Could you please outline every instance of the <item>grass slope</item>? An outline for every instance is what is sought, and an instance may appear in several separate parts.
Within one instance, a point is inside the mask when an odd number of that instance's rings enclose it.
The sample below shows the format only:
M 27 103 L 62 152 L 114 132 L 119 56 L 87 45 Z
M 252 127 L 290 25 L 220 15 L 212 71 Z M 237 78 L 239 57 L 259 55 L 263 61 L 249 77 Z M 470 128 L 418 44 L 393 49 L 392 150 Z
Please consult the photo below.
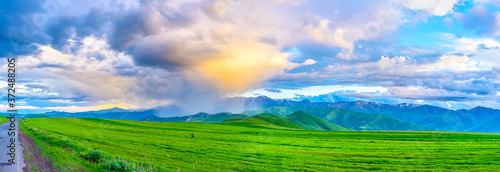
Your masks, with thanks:
M 268 117 L 277 118 L 288 120 L 288 118 L 286 116 L 282 115 L 275 114 L 269 113 L 260 113 L 262 114 L 258 114 L 258 116 Z
M 271 117 L 259 116 L 253 116 L 249 117 L 237 117 L 228 119 L 222 122 L 225 123 L 236 124 L 240 124 L 258 126 L 272 128 L 296 129 L 304 129 L 299 126 L 295 124 L 284 119 Z
M 237 117 L 243 118 L 241 117 L 247 117 L 247 115 L 238 114 L 222 113 L 217 113 L 219 114 L 214 114 L 209 116 L 206 118 L 195 118 L 187 121 L 190 122 L 197 122 L 212 123 L 216 123 L 221 122 L 227 119 Z
M 102 171 L 103 163 L 92 163 L 85 160 L 88 151 L 99 148 L 107 158 L 119 157 L 136 166 L 146 164 L 155 171 L 364 171 L 369 170 L 392 171 L 413 171 L 417 170 L 432 171 L 500 171 L 500 149 L 499 145 L 500 135 L 490 133 L 426 132 L 378 132 L 340 131 L 330 132 L 306 130 L 287 130 L 222 123 L 149 122 L 109 120 L 101 119 L 57 118 L 35 118 L 21 120 L 21 128 L 35 140 L 61 171 Z
M 286 116 L 291 121 L 305 129 L 314 130 L 336 131 L 348 131 L 353 130 L 348 128 L 333 124 L 316 116 L 307 113 L 303 111 L 298 111 Z
M 291 114 L 297 111 L 303 111 L 318 117 L 336 125 L 345 126 L 352 129 L 357 130 L 425 130 L 431 130 L 431 129 L 419 126 L 415 124 L 402 121 L 395 118 L 384 115 L 376 114 L 364 113 L 356 112 L 348 110 L 336 108 L 324 107 L 315 107 L 295 106 L 290 107 L 273 107 L 260 110 L 249 111 L 243 112 L 243 114 L 250 115 L 261 113 L 272 113 L 284 115 Z
M 302 128 L 305 129 L 309 130 L 328 131 L 351 131 L 352 129 L 333 124 L 320 118 L 302 111 L 297 111 L 297 112 L 284 116 L 285 115 L 280 115 L 269 113 L 262 113 L 255 116 L 259 116 L 275 118 L 279 118 L 290 122 L 297 125 Z
M 0 124 L 2 124 L 10 120 L 8 119 L 10 118 L 5 117 L 7 116 L 0 115 Z

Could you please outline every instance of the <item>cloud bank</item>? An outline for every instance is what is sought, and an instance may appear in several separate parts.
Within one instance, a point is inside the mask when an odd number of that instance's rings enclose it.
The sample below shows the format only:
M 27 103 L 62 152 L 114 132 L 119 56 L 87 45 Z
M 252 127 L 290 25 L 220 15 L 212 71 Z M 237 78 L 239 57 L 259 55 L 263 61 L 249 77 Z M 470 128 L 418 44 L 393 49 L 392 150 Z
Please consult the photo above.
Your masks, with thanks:
M 388 99 L 470 102 L 485 101 L 497 101 L 495 90 L 499 87 L 498 70 L 500 63 L 494 55 L 498 50 L 499 11 L 493 2 L 485 1 L 434 0 L 418 1 L 389 0 L 375 1 L 335 1 L 279 0 L 269 1 L 213 0 L 161 1 L 157 0 L 84 2 L 69 0 L 49 0 L 28 2 L 3 1 L 0 10 L 6 13 L 0 17 L 0 43 L 5 49 L 0 50 L 0 57 L 18 57 L 23 72 L 19 76 L 26 80 L 19 86 L 25 90 L 24 107 L 93 106 L 124 103 L 129 107 L 151 107 L 173 103 L 185 108 L 195 111 L 213 108 L 220 99 L 230 95 L 240 95 L 264 88 L 271 93 L 282 93 L 283 89 L 298 89 L 321 85 L 362 85 L 368 87 L 383 87 L 387 90 L 376 95 L 359 92 L 341 94 L 340 96 L 373 99 L 383 94 Z M 456 26 L 447 33 L 437 29 L 424 34 L 438 35 L 433 45 L 438 44 L 438 48 L 417 46 L 400 39 L 401 35 L 423 33 L 407 31 L 414 27 L 431 25 L 434 20 Z M 462 34 L 473 30 L 473 35 Z

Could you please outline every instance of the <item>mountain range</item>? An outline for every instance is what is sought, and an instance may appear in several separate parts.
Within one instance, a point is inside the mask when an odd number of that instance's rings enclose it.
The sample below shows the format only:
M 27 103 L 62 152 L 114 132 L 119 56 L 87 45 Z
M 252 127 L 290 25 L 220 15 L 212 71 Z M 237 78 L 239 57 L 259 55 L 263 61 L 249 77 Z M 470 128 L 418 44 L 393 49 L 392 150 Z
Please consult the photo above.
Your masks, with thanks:
M 412 123 L 402 121 L 389 116 L 378 114 L 365 113 L 342 109 L 338 108 L 324 107 L 308 107 L 301 105 L 297 105 L 295 106 L 271 107 L 266 109 L 249 111 L 243 112 L 243 114 L 249 115 L 253 115 L 263 113 L 270 113 L 283 115 L 292 114 L 299 112 L 303 112 L 311 114 L 327 121 L 334 124 L 344 126 L 356 130 L 432 130 L 434 129 L 422 127 Z
M 306 100 L 298 101 L 294 101 L 283 99 L 274 99 L 263 96 L 247 98 L 244 100 L 246 109 L 263 109 L 271 107 L 292 107 L 296 106 L 309 107 L 326 107 L 337 108 L 354 111 L 354 112 L 371 113 L 389 116 L 406 122 L 410 122 L 421 126 L 427 128 L 446 131 L 464 131 L 487 132 L 500 132 L 500 128 L 499 130 L 494 121 L 500 121 L 500 110 L 483 107 L 479 106 L 469 110 L 462 109 L 460 110 L 451 110 L 429 105 L 411 104 L 405 103 L 393 105 L 394 104 L 384 104 L 373 102 L 365 102 L 361 101 L 349 102 L 313 102 Z M 258 105 L 262 108 L 254 108 Z
M 283 115 L 289 115 L 298 111 L 303 111 L 325 120 L 333 124 L 347 127 L 356 130 L 432 130 L 455 131 L 499 132 L 500 128 L 497 124 L 500 119 L 500 110 L 482 107 L 478 107 L 468 110 L 451 110 L 429 105 L 409 104 L 404 103 L 396 105 L 357 101 L 353 102 L 312 102 L 307 100 L 299 101 L 294 101 L 283 99 L 274 99 L 263 96 L 246 98 L 240 97 L 231 98 L 224 101 L 236 102 L 242 105 L 244 112 L 240 112 L 236 114 L 230 113 L 199 113 L 192 115 L 185 115 L 186 112 L 173 105 L 134 111 L 116 108 L 97 111 L 79 112 L 74 113 L 57 111 L 40 114 L 22 114 L 21 117 L 35 118 L 40 117 L 74 117 L 97 118 L 130 120 L 141 121 L 162 121 L 171 122 L 176 121 L 199 122 L 221 122 L 230 118 L 252 116 L 264 113 L 269 113 Z M 221 111 L 225 108 L 220 107 Z

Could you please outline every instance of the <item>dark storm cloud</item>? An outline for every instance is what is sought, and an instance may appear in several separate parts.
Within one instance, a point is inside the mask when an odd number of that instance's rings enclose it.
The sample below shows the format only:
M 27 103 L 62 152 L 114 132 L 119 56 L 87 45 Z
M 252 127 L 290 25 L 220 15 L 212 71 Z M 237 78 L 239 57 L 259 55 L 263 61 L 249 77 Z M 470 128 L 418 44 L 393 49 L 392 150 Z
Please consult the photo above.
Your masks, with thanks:
M 193 48 L 189 47 L 190 41 L 188 40 L 170 40 L 169 42 L 163 41 L 166 39 L 175 39 L 167 36 L 159 36 L 157 37 L 148 37 L 140 40 L 133 45 L 129 47 L 129 53 L 134 56 L 134 61 L 137 65 L 142 66 L 153 66 L 162 67 L 167 69 L 192 65 L 193 62 L 197 62 L 197 58 L 201 55 L 208 56 L 211 54 L 216 55 L 218 51 L 210 47 L 199 47 Z
M 0 46 L 2 47 L 0 50 L 0 57 L 30 54 L 37 50 L 36 46 L 30 44 L 35 43 L 45 44 L 50 41 L 50 37 L 45 34 L 40 26 L 45 20 L 37 14 L 45 11 L 41 5 L 41 1 L 33 0 L 20 1 L 14 0 L 5 0 L 0 2 Z
M 73 16 L 63 16 L 65 17 L 60 17 L 56 20 L 51 20 L 51 23 L 47 26 L 45 30 L 47 35 L 48 35 L 52 38 L 51 39 L 50 43 L 53 48 L 61 50 L 62 48 L 70 43 L 69 38 L 73 36 L 76 29 L 75 25 L 77 21 L 77 18 Z
M 140 11 L 136 10 L 123 15 L 123 17 L 119 17 L 115 18 L 112 22 L 112 26 L 113 28 L 109 37 L 108 36 L 109 43 L 112 48 L 122 51 L 127 49 L 130 44 L 134 41 L 146 36 L 160 32 L 157 30 L 147 30 L 144 21 L 147 20 L 146 15 Z
M 91 33 L 96 34 L 94 29 L 101 26 L 102 28 L 101 32 L 105 32 L 108 34 L 107 39 L 111 47 L 116 50 L 128 52 L 133 57 L 136 64 L 143 66 L 158 66 L 168 68 L 178 66 L 182 66 L 182 60 L 175 61 L 175 59 L 185 59 L 178 51 L 181 45 L 175 45 L 175 38 L 165 38 L 170 40 L 165 40 L 158 34 L 164 30 L 174 29 L 187 26 L 193 23 L 194 19 L 190 16 L 189 7 L 181 7 L 178 11 L 167 7 L 163 8 L 158 7 L 162 5 L 162 1 L 149 0 L 141 1 L 140 7 L 121 13 L 103 12 L 93 8 L 82 24 L 83 31 L 78 28 L 76 32 L 83 34 L 80 36 Z M 102 18 L 102 14 L 106 14 L 110 17 L 106 20 Z M 103 27 L 103 25 L 107 25 L 110 27 Z
M 184 6 L 177 10 L 166 8 L 157 8 L 165 2 L 152 0 L 146 0 L 140 1 L 139 7 L 134 7 L 128 10 L 115 10 L 100 6 L 89 8 L 88 11 L 81 15 L 73 15 L 71 14 L 59 15 L 52 14 L 59 12 L 61 7 L 58 1 L 20 1 L 8 0 L 1 2 L 0 9 L 4 15 L 0 16 L 0 44 L 3 48 L 0 51 L 0 56 L 28 54 L 36 53 L 37 47 L 33 43 L 44 45 L 48 45 L 60 51 L 66 46 L 70 44 L 69 38 L 74 40 L 76 45 L 80 44 L 79 40 L 85 37 L 92 35 L 99 38 L 105 38 L 112 48 L 120 52 L 127 52 L 133 55 L 135 61 L 141 65 L 151 65 L 155 66 L 162 62 L 166 66 L 173 65 L 171 66 L 181 65 L 179 61 L 173 61 L 165 60 L 165 56 L 176 56 L 175 51 L 177 45 L 168 45 L 160 43 L 149 36 L 156 35 L 164 29 L 173 29 L 191 24 L 195 20 L 190 16 L 189 9 L 189 5 Z M 158 44 L 154 47 L 151 47 L 152 44 Z M 147 40 L 141 40 L 147 38 Z
M 95 61 L 101 62 L 112 56 L 131 55 L 133 63 L 117 61 L 98 70 L 105 73 L 109 72 L 111 80 L 117 75 L 121 78 L 127 78 L 128 83 L 117 83 L 120 94 L 113 93 L 107 96 L 95 95 L 90 89 L 97 87 L 100 91 L 104 86 L 87 86 L 80 83 L 87 83 L 89 78 L 75 72 L 72 65 L 67 66 L 43 62 L 33 67 L 38 69 L 51 68 L 59 68 L 63 71 L 56 74 L 68 77 L 58 88 L 42 88 L 42 85 L 28 85 L 28 89 L 36 90 L 36 94 L 21 96 L 28 97 L 33 101 L 40 100 L 69 100 L 73 102 L 85 101 L 90 102 L 111 98 L 137 103 L 154 100 L 171 101 L 181 107 L 196 111 L 210 108 L 221 97 L 214 86 L 206 83 L 193 83 L 176 70 L 197 61 L 196 57 L 200 54 L 208 55 L 218 53 L 208 46 L 203 45 L 190 47 L 193 42 L 199 40 L 199 35 L 195 35 L 190 39 L 179 39 L 176 33 L 168 34 L 180 28 L 190 28 L 196 19 L 192 13 L 196 12 L 195 7 L 201 5 L 186 3 L 174 9 L 165 5 L 166 1 L 146 0 L 139 1 L 137 5 L 126 6 L 118 3 L 125 3 L 124 1 L 116 2 L 103 1 L 103 5 L 91 6 L 65 6 L 77 10 L 55 8 L 49 11 L 43 8 L 44 4 L 50 1 L 18 1 L 8 0 L 0 2 L 0 10 L 2 14 L 0 18 L 0 46 L 0 56 L 27 54 L 33 54 L 40 57 L 37 46 L 32 44 L 46 45 L 77 58 L 95 58 Z M 96 37 L 89 40 L 103 40 L 110 45 L 96 46 L 103 49 L 87 51 L 89 45 L 84 45 L 83 40 L 90 36 Z M 26 23 L 17 19 L 26 18 L 30 19 L 39 14 L 45 14 L 48 20 L 42 23 Z M 36 29 L 36 34 L 27 35 L 23 32 L 23 28 Z M 16 50 L 9 48 L 10 44 L 18 45 Z M 90 79 L 101 79 L 101 74 Z M 120 59 L 126 61 L 128 57 Z M 193 104 L 198 105 L 194 109 Z

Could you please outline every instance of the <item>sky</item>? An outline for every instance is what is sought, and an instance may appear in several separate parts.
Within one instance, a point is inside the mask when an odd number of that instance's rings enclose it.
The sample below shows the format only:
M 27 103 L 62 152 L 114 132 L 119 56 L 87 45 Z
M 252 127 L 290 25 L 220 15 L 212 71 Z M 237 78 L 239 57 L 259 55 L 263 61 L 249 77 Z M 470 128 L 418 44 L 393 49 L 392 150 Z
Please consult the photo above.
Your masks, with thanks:
M 264 96 L 294 100 L 328 101 L 372 101 L 391 104 L 408 103 L 428 104 L 450 109 L 468 109 L 478 106 L 500 109 L 500 1 L 494 0 L 254 0 L 123 0 L 80 1 L 72 0 L 2 0 L 0 6 L 0 58 L 17 58 L 17 107 L 23 112 L 70 111 L 75 112 L 110 108 L 141 109 L 174 104 L 182 108 L 200 111 L 209 110 L 223 98 L 243 96 L 247 97 Z M 2 74 L 0 81 L 6 91 L 7 78 Z M 6 59 L 1 70 L 7 71 Z M 0 105 L 0 110 L 8 109 L 7 105 Z

